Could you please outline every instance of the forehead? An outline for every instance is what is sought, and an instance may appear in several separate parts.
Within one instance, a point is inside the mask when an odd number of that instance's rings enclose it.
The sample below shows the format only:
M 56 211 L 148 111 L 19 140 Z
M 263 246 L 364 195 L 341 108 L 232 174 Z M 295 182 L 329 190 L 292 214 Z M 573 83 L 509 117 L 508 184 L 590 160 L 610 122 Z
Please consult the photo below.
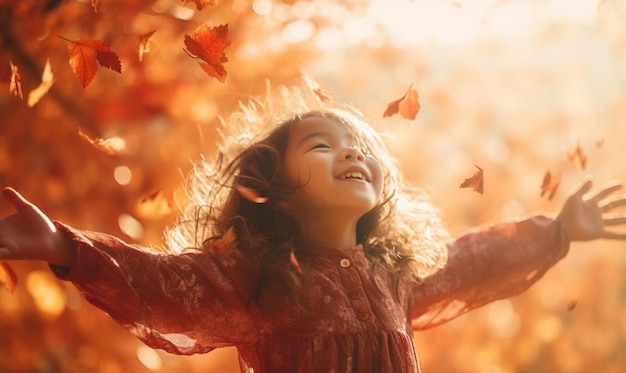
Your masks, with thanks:
M 319 116 L 311 116 L 303 119 L 296 123 L 292 129 L 290 135 L 291 142 L 297 142 L 307 137 L 316 135 L 338 137 L 352 138 L 351 132 L 345 124 L 336 119 Z

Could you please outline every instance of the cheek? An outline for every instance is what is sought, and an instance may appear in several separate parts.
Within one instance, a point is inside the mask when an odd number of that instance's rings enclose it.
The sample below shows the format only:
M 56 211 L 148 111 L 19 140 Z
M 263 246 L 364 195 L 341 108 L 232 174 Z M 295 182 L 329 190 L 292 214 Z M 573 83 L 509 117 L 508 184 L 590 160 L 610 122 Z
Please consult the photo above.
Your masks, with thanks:
M 372 181 L 375 189 L 379 196 L 382 192 L 383 184 L 383 171 L 379 163 L 372 159 L 371 161 L 370 159 L 370 169 L 372 173 Z

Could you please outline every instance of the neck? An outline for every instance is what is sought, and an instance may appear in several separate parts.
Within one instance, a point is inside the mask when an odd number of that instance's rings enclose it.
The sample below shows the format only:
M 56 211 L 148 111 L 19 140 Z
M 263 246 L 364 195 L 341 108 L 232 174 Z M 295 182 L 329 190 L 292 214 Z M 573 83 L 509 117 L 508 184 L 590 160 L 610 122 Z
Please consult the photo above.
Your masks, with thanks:
M 332 216 L 328 215 L 308 218 L 303 221 L 305 230 L 307 234 L 307 238 L 309 247 L 321 246 L 348 249 L 356 245 L 356 228 L 358 220 L 348 219 L 337 214 Z

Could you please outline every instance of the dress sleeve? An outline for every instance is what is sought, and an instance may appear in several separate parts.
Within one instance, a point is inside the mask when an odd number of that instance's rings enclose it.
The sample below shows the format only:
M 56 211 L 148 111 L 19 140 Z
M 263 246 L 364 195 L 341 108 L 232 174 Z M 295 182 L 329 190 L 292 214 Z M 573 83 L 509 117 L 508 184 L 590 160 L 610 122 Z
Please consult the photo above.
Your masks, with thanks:
M 204 353 L 218 347 L 255 343 L 259 327 L 253 323 L 248 302 L 255 276 L 254 268 L 236 249 L 220 255 L 197 253 L 169 255 L 135 245 L 130 245 L 115 237 L 101 233 L 77 230 L 56 222 L 56 227 L 65 233 L 77 253 L 75 263 L 69 268 L 50 266 L 55 275 L 74 284 L 88 301 L 105 312 L 149 346 L 178 354 Z
M 453 319 L 468 311 L 497 300 L 517 295 L 541 278 L 553 265 L 566 255 L 569 249 L 569 239 L 557 220 L 538 214 L 522 220 L 493 223 L 472 229 L 449 246 L 448 262 L 446 267 L 413 288 L 410 303 L 412 315 L 412 325 L 414 329 L 425 329 Z

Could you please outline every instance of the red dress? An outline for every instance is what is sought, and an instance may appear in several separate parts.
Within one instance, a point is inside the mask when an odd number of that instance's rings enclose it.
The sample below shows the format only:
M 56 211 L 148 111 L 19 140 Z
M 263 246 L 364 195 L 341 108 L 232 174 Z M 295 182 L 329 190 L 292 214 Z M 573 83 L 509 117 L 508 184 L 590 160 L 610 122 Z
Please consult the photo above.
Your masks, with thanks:
M 242 372 L 338 372 L 420 372 L 412 338 L 413 330 L 432 327 L 492 301 L 520 293 L 537 280 L 568 251 L 569 241 L 556 221 L 542 215 L 535 215 L 524 220 L 497 223 L 474 229 L 450 244 L 448 266 L 418 285 L 401 281 L 397 287 L 389 274 L 379 267 L 372 268 L 360 244 L 348 250 L 318 248 L 315 255 L 300 263 L 303 270 L 304 311 L 293 305 L 287 298 L 278 296 L 272 299 L 272 312 L 249 301 L 257 272 L 254 265 L 235 249 L 218 254 L 196 253 L 168 255 L 125 243 L 111 235 L 78 230 L 56 223 L 76 245 L 77 253 L 75 264 L 70 268 L 51 267 L 56 275 L 74 283 L 88 301 L 103 310 L 148 345 L 177 354 L 205 353 L 222 346 L 237 346 Z

